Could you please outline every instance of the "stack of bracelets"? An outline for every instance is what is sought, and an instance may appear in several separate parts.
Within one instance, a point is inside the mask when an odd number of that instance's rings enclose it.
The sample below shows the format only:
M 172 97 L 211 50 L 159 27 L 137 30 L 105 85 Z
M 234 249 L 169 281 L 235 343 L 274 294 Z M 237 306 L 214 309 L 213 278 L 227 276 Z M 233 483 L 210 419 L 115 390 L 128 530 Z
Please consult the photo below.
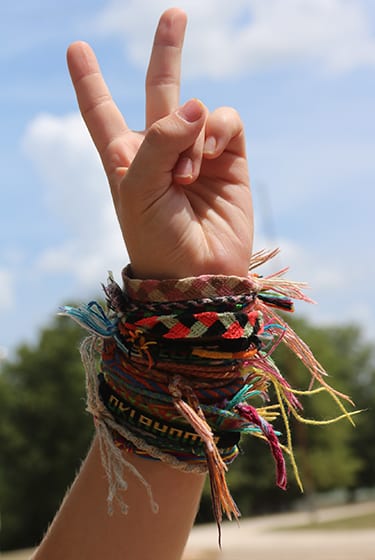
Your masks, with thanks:
M 223 512 L 230 519 L 240 515 L 227 487 L 225 476 L 228 466 L 239 454 L 239 441 L 242 435 L 249 434 L 267 441 L 276 466 L 276 484 L 284 490 L 287 483 L 284 452 L 288 455 L 298 483 L 302 487 L 294 457 L 288 419 L 289 414 L 304 422 L 316 424 L 333 422 L 343 417 L 351 418 L 342 403 L 342 399 L 351 402 L 348 397 L 331 388 L 325 380 L 325 372 L 310 351 L 275 310 L 293 311 L 293 299 L 311 301 L 302 292 L 303 284 L 289 281 L 284 278 L 285 269 L 271 276 L 261 277 L 251 271 L 277 253 L 260 252 L 253 256 L 248 277 L 208 275 L 176 280 L 140 280 L 132 278 L 130 266 L 123 271 L 123 290 L 111 278 L 104 289 L 107 301 L 106 312 L 96 301 L 78 308 L 64 307 L 63 313 L 69 315 L 92 334 L 82 344 L 81 352 L 87 375 L 88 410 L 93 415 L 99 439 L 103 464 L 109 480 L 109 510 L 115 498 L 123 511 L 127 509 L 120 492 L 127 487 L 123 470 L 129 469 L 140 478 L 148 491 L 153 509 L 158 510 L 148 483 L 127 459 L 124 450 L 148 459 L 164 461 L 173 467 L 189 472 L 209 472 L 214 517 L 220 529 Z M 281 341 L 289 346 L 308 368 L 312 381 L 307 392 L 293 389 L 274 363 L 272 353 Z M 326 390 L 341 408 L 342 414 L 336 418 L 320 422 L 302 418 L 298 395 L 315 393 Z M 285 444 L 279 442 L 280 433 L 273 428 L 272 422 L 279 414 L 284 422 Z M 269 390 L 272 386 L 277 403 L 271 404 Z M 318 388 L 311 388 L 314 381 L 318 381 Z

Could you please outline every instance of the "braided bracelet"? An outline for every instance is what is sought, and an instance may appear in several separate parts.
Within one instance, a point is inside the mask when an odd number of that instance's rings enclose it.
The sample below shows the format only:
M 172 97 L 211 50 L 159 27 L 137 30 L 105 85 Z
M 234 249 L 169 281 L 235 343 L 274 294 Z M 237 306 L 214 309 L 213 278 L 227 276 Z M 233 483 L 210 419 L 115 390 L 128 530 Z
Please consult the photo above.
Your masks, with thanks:
M 116 499 L 123 511 L 127 509 L 120 492 L 126 485 L 124 469 L 129 469 L 145 484 L 153 509 L 157 511 L 150 486 L 126 458 L 123 449 L 148 459 L 164 461 L 173 467 L 189 472 L 209 472 L 214 516 L 220 530 L 223 512 L 230 519 L 241 515 L 227 488 L 225 476 L 228 466 L 239 454 L 238 442 L 243 434 L 250 434 L 267 441 L 275 463 L 277 485 L 285 490 L 287 482 L 284 452 L 289 456 L 297 482 L 303 488 L 294 456 L 288 417 L 290 413 L 300 421 L 325 424 L 346 417 L 351 421 L 352 414 L 345 409 L 342 400 L 351 402 L 349 398 L 330 387 L 324 378 L 325 372 L 308 347 L 278 314 L 276 310 L 293 311 L 293 299 L 311 301 L 302 291 L 304 284 L 289 281 L 284 278 L 285 269 L 265 278 L 252 273 L 253 268 L 270 259 L 275 253 L 260 252 L 253 256 L 248 277 L 208 275 L 176 280 L 140 280 L 132 278 L 129 266 L 123 272 L 123 290 L 111 278 L 104 289 L 107 301 L 106 311 L 95 301 L 77 308 L 65 307 L 63 313 L 70 316 L 92 334 L 82 343 L 81 352 L 87 376 L 87 407 L 94 418 L 99 439 L 103 464 L 109 480 L 109 510 Z M 293 389 L 272 360 L 271 354 L 281 341 L 290 347 L 306 366 L 313 380 L 319 381 L 320 388 L 303 392 Z M 304 419 L 300 413 L 302 407 L 297 396 L 322 391 L 328 391 L 343 413 L 332 420 L 319 422 Z M 286 438 L 285 446 L 279 442 L 280 434 L 271 425 L 278 415 L 282 417 Z M 269 388 L 274 387 L 277 403 L 270 403 Z

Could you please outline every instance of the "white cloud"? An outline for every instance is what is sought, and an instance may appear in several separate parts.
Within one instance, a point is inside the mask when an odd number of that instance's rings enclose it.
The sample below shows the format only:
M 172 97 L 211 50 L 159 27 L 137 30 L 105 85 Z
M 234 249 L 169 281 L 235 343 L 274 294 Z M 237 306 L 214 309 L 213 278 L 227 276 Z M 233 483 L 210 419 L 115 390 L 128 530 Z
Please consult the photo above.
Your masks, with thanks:
M 338 71 L 349 70 L 358 66 L 375 64 L 375 39 L 371 34 L 364 3 L 360 0 L 207 0 L 180 0 L 179 4 L 188 14 L 190 23 L 186 40 L 184 58 L 184 73 L 193 77 L 206 76 L 218 78 L 292 62 L 304 63 L 308 60 L 315 60 L 323 68 Z M 148 59 L 152 34 L 159 15 L 171 3 L 166 0 L 111 0 L 93 21 L 93 27 L 98 32 L 106 34 L 118 33 L 125 38 L 127 54 L 134 64 L 144 67 Z
M 14 301 L 14 297 L 13 278 L 12 274 L 9 270 L 5 269 L 0 269 L 0 310 L 8 310 L 13 307 Z
M 333 131 L 330 137 L 324 137 L 313 130 L 313 134 L 299 133 L 290 133 L 287 129 L 280 134 L 271 134 L 265 139 L 251 135 L 251 127 L 249 127 L 249 147 L 250 173 L 254 200 L 259 206 L 259 214 L 270 220 L 270 228 L 281 219 L 298 213 L 305 214 L 309 204 L 329 205 L 332 213 L 330 223 L 320 224 L 326 231 L 344 227 L 337 212 L 337 207 L 341 205 L 344 210 L 347 204 L 354 204 L 352 217 L 353 223 L 353 239 L 358 236 L 357 229 L 354 224 L 360 220 L 361 224 L 366 223 L 367 217 L 363 216 L 359 218 L 357 199 L 366 201 L 369 206 L 375 204 L 375 195 L 373 187 L 375 172 L 374 147 L 373 138 L 360 138 L 358 131 L 353 139 L 349 133 L 344 135 Z M 306 222 L 306 228 L 312 226 L 312 222 Z M 343 203 L 343 189 L 347 202 Z M 361 117 L 358 111 L 358 117 L 359 121 Z M 358 238 L 357 243 L 363 241 Z M 353 190 L 355 184 L 357 191 Z
M 286 267 L 290 267 L 285 276 L 290 280 L 308 283 L 304 293 L 316 302 L 316 306 L 298 302 L 295 307 L 298 315 L 306 316 L 316 324 L 333 325 L 352 323 L 365 326 L 364 334 L 368 337 L 375 335 L 373 324 L 374 309 L 372 303 L 367 301 L 366 294 L 357 288 L 363 283 L 363 270 L 355 266 L 348 266 L 348 257 L 345 253 L 345 246 L 337 245 L 335 252 L 320 253 L 317 249 L 308 249 L 294 240 L 286 238 L 279 239 L 277 245 L 271 240 L 261 235 L 256 235 L 255 250 L 280 248 L 280 253 L 272 260 L 257 271 L 264 275 L 271 274 Z M 371 278 L 375 272 L 373 264 L 370 273 Z
M 100 163 L 88 134 L 82 122 L 80 115 L 76 113 L 60 117 L 47 114 L 41 114 L 35 117 L 29 124 L 25 132 L 23 143 L 25 151 L 35 165 L 46 187 L 44 194 L 48 203 L 64 220 L 71 227 L 81 230 L 83 225 L 92 227 L 92 222 L 86 217 L 102 206 L 103 201 L 107 199 L 105 187 L 106 181 L 102 171 Z M 93 214 L 97 221 L 97 216 Z
M 279 254 L 265 265 L 261 274 L 269 274 L 288 267 L 287 277 L 295 281 L 307 283 L 307 295 L 314 297 L 309 293 L 312 288 L 315 293 L 335 290 L 340 289 L 347 290 L 353 281 L 353 274 L 343 274 L 343 268 L 340 259 L 336 260 L 319 255 L 314 252 L 308 251 L 303 245 L 298 243 L 294 240 L 286 238 L 281 238 L 276 241 L 268 238 L 260 233 L 255 237 L 255 250 L 266 249 L 268 250 L 278 248 L 280 249 Z
M 66 240 L 61 245 L 49 247 L 39 256 L 37 266 L 42 272 L 71 274 L 79 284 L 85 287 L 97 287 L 99 282 L 105 279 L 108 267 L 116 271 L 129 261 L 113 209 L 106 178 L 91 140 L 78 113 L 60 117 L 44 114 L 36 117 L 29 125 L 25 133 L 23 144 L 26 152 L 36 167 L 43 181 L 46 206 L 66 228 Z

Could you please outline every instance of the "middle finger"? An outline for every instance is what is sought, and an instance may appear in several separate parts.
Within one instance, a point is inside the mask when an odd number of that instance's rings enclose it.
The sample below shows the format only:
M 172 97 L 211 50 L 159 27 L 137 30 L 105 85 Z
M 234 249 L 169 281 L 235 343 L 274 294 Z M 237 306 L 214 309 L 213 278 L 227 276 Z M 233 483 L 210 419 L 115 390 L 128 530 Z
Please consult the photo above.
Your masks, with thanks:
M 179 107 L 180 81 L 181 55 L 187 19 L 185 13 L 179 9 L 173 8 L 166 11 L 161 17 L 156 31 L 146 79 L 146 128 L 156 121 L 166 116 Z

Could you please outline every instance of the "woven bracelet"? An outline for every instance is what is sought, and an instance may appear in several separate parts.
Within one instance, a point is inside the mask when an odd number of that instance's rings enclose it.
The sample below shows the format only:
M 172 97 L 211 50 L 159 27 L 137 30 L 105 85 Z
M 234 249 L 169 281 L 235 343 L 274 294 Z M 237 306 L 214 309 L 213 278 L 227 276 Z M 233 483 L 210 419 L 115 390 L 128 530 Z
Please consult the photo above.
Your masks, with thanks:
M 268 444 L 275 463 L 277 485 L 285 490 L 287 482 L 284 452 L 288 455 L 298 484 L 302 487 L 293 453 L 292 438 L 288 422 L 289 414 L 304 422 L 326 423 L 346 417 L 351 421 L 352 412 L 347 412 L 342 402 L 351 400 L 329 386 L 325 379 L 326 373 L 309 349 L 278 314 L 276 310 L 293 311 L 293 299 L 310 301 L 301 290 L 305 285 L 284 279 L 286 269 L 266 278 L 253 273 L 253 268 L 269 260 L 275 253 L 260 252 L 253 256 L 248 277 L 208 275 L 176 280 L 140 280 L 132 278 L 129 266 L 124 270 L 122 290 L 111 278 L 104 289 L 107 301 L 106 311 L 95 301 L 77 308 L 65 307 L 63 313 L 70 316 L 92 334 L 82 343 L 81 353 L 87 375 L 87 407 L 94 418 L 101 448 L 102 459 L 109 481 L 109 509 L 114 499 L 127 511 L 120 490 L 126 488 L 125 469 L 130 469 L 143 483 L 148 491 L 153 509 L 157 510 L 150 486 L 126 458 L 125 450 L 147 458 L 163 461 L 186 472 L 209 472 L 214 516 L 220 530 L 223 513 L 230 519 L 240 515 L 227 486 L 225 478 L 227 467 L 238 455 L 238 442 L 242 435 L 249 434 L 265 440 Z M 280 342 L 285 343 L 304 363 L 312 379 L 320 384 L 320 388 L 303 392 L 293 389 L 270 357 Z M 302 394 L 312 394 L 320 390 L 328 391 L 343 413 L 332 420 L 319 422 L 304 419 L 301 415 L 302 405 L 297 397 Z M 284 424 L 285 444 L 279 442 L 280 435 L 271 424 L 280 415 Z M 276 395 L 276 403 L 270 403 L 270 387 Z

